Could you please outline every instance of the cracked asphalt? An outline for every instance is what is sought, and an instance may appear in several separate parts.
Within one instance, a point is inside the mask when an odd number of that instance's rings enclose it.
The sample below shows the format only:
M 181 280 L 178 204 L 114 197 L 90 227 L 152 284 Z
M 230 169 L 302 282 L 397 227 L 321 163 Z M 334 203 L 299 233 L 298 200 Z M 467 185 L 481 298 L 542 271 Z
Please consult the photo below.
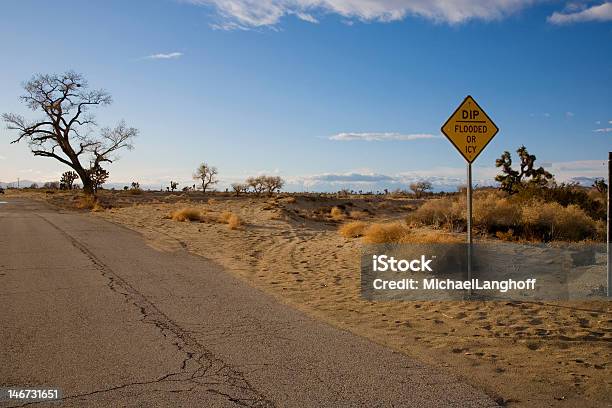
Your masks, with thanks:
M 138 233 L 87 214 L 61 211 L 39 202 L 8 198 L 0 207 L 0 386 L 59 387 L 64 391 L 61 403 L 28 403 L 24 401 L 0 401 L 0 406 L 127 407 L 401 407 L 496 407 L 491 397 L 459 380 L 377 344 L 308 317 L 234 277 L 215 264 L 185 251 L 163 253 L 150 248 Z

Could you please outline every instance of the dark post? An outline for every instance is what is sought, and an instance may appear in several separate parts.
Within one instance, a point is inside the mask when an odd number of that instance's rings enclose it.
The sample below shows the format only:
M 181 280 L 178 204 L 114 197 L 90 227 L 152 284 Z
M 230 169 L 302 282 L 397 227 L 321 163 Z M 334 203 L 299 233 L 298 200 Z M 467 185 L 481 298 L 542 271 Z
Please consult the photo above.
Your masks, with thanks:
M 612 253 L 610 253 L 610 244 L 611 238 L 610 236 L 612 233 L 610 230 L 612 229 L 612 218 L 610 215 L 610 190 L 612 190 L 612 186 L 610 185 L 610 181 L 612 181 L 612 152 L 608 152 L 608 297 L 612 297 L 612 266 L 609 264 L 612 263 Z

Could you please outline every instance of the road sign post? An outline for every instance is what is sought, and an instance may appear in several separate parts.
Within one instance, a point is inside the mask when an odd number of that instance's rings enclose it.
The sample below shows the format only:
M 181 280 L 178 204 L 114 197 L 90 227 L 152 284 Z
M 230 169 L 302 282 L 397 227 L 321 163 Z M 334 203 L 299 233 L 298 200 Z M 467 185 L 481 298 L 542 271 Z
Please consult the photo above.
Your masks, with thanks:
M 467 164 L 467 279 L 471 281 L 472 275 L 472 173 L 472 164 L 479 155 L 498 132 L 499 128 L 495 124 L 484 111 L 470 95 L 468 95 L 441 128 L 442 132 L 465 159 Z M 467 296 L 471 295 L 470 289 Z
M 466 277 L 469 282 L 472 278 L 472 167 L 470 161 L 467 164 L 467 277 Z M 468 291 L 467 295 L 471 297 L 471 287 Z

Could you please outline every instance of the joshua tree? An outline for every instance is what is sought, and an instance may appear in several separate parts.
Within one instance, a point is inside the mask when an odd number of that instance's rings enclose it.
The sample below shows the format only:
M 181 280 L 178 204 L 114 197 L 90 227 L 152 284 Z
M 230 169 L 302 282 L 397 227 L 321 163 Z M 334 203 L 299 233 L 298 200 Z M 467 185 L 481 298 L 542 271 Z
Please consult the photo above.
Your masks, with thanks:
M 596 178 L 593 183 L 593 187 L 596 188 L 598 192 L 602 193 L 606 193 L 608 189 L 608 185 L 607 184 L 603 178 Z
M 170 181 L 170 187 L 171 191 L 173 191 L 177 189 L 179 183 L 178 182 Z
M 10 142 L 15 143 L 26 140 L 34 156 L 51 157 L 72 168 L 81 179 L 84 191 L 88 194 L 94 194 L 96 190 L 94 175 L 100 174 L 101 164 L 105 162 L 112 162 L 117 151 L 124 148 L 132 149 L 132 139 L 138 134 L 138 130 L 128 126 L 122 121 L 113 128 L 99 128 L 93 116 L 89 111 L 92 107 L 109 105 L 112 100 L 110 95 L 103 90 L 88 90 L 88 84 L 83 75 L 69 71 L 62 74 L 36 75 L 24 85 L 25 94 L 20 98 L 32 111 L 42 111 L 42 118 L 35 120 L 28 120 L 21 115 L 6 113 L 2 115 L 8 129 L 18 131 L 18 137 Z
M 205 192 L 208 187 L 213 185 L 218 182 L 217 177 L 218 171 L 216 167 L 210 166 L 206 163 L 202 163 L 196 170 L 193 176 L 193 178 L 197 180 L 201 180 L 203 192 Z
M 73 189 L 73 185 L 75 180 L 79 178 L 78 174 L 73 171 L 67 171 L 62 174 L 60 181 L 61 188 L 68 189 L 70 190 Z
M 132 182 L 131 185 L 131 189 L 135 190 L 139 190 L 140 189 L 140 185 L 139 182 Z
M 420 182 L 410 183 L 409 188 L 414 192 L 416 197 L 419 198 L 425 193 L 432 190 L 432 185 L 430 182 L 426 181 L 418 181 Z
M 520 171 L 512 169 L 512 161 L 510 153 L 506 151 L 502 154 L 500 158 L 496 160 L 496 167 L 501 167 L 502 174 L 498 174 L 494 179 L 500 183 L 500 189 L 507 192 L 511 195 L 517 193 L 520 189 L 526 183 L 533 185 L 542 187 L 547 185 L 549 181 L 554 179 L 554 176 L 542 167 L 534 168 L 536 156 L 529 154 L 525 146 L 522 146 L 516 151 L 521 161 L 520 166 Z
M 104 169 L 99 165 L 87 171 L 88 178 L 91 180 L 92 192 L 90 193 L 95 194 L 99 190 L 106 181 L 108 179 L 109 175 L 108 171 Z

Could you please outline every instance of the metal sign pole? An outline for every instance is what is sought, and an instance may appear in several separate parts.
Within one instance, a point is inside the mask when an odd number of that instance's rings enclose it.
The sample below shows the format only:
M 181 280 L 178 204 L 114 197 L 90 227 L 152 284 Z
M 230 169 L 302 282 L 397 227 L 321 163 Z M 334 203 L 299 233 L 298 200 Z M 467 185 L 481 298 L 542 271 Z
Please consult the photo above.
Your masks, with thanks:
M 472 167 L 471 162 L 468 162 L 467 167 L 467 278 L 471 283 L 472 273 Z M 471 287 L 468 291 L 468 296 L 471 296 L 472 292 Z
M 610 190 L 612 190 L 612 186 L 609 185 L 612 180 L 612 152 L 608 152 L 608 297 L 612 297 L 612 266 L 609 265 L 612 261 L 612 253 L 610 253 L 610 237 L 612 226 L 612 219 L 610 216 L 610 209 L 612 208 L 610 205 Z

